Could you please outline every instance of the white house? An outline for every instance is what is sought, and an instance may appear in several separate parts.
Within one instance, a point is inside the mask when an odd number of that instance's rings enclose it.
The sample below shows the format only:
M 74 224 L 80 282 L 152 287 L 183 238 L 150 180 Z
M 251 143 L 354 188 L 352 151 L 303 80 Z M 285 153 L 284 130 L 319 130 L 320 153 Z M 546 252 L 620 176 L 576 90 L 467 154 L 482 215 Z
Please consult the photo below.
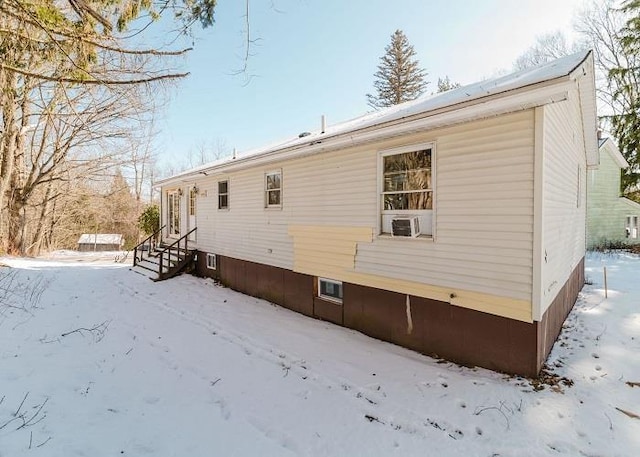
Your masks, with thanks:
M 587 245 L 589 249 L 599 248 L 618 247 L 631 244 L 636 244 L 640 242 L 639 224 L 640 218 L 640 204 L 629 199 L 621 196 L 621 170 L 629 166 L 612 139 L 604 138 L 599 141 L 600 166 L 596 169 L 590 170 L 587 183 Z
M 409 102 L 294 137 L 282 143 L 202 166 L 160 181 L 165 240 L 175 239 L 197 227 L 189 246 L 197 250 L 197 274 L 216 277 L 233 288 L 317 318 L 324 319 L 403 346 L 465 364 L 532 376 L 538 374 L 583 283 L 584 273 L 587 168 L 598 164 L 593 58 L 590 52 L 581 52 L 538 67 Z

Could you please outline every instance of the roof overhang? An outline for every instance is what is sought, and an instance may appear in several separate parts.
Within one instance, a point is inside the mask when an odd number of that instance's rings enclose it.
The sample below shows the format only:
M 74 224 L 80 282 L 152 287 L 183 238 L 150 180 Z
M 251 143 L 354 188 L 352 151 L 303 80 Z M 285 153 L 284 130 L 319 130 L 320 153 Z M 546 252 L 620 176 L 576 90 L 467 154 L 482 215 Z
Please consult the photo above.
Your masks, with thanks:
M 233 159 L 192 170 L 157 182 L 155 186 L 164 186 L 186 182 L 190 182 L 199 177 L 226 173 L 253 166 L 264 165 L 279 161 L 322 153 L 343 148 L 367 144 L 408 134 L 422 132 L 438 128 L 520 111 L 566 100 L 570 89 L 574 85 L 567 79 L 559 83 L 543 85 L 523 91 L 517 91 L 507 96 L 486 100 L 449 110 L 443 110 L 437 113 L 425 113 L 389 123 L 320 139 L 315 139 L 308 143 L 277 149 L 260 154 Z
M 581 113 L 583 132 L 585 154 L 588 168 L 596 168 L 599 164 L 599 150 L 597 133 L 598 129 L 597 120 L 597 110 L 595 86 L 595 74 L 593 52 L 589 51 L 582 62 L 571 72 L 570 76 L 578 85 Z
M 209 164 L 157 181 L 155 187 L 174 185 L 193 181 L 204 176 L 228 173 L 249 167 L 265 165 L 275 162 L 317 154 L 354 146 L 364 145 L 408 134 L 428 131 L 438 128 L 520 111 L 567 100 L 571 91 L 578 87 L 584 136 L 584 146 L 588 166 L 597 165 L 599 161 L 596 123 L 595 82 L 592 53 L 588 52 L 579 58 L 571 68 L 561 74 L 533 83 L 510 87 L 502 91 L 478 92 L 478 84 L 469 87 L 477 92 L 470 98 L 459 98 L 456 103 L 445 105 L 433 105 L 431 110 L 420 111 L 410 104 L 406 111 L 399 110 L 376 120 L 375 113 L 363 122 L 351 121 L 326 134 L 314 134 L 302 139 L 297 138 L 273 147 L 267 147 L 250 154 Z

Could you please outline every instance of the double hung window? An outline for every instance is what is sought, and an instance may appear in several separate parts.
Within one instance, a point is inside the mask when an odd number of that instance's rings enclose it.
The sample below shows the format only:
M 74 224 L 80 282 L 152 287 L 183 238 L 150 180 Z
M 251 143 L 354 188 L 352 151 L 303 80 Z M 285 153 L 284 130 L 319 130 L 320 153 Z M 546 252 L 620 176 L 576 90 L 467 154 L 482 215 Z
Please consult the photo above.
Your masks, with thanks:
M 381 233 L 391 233 L 391 224 L 393 219 L 398 217 L 417 216 L 420 221 L 420 226 L 423 234 L 431 235 L 432 219 L 434 196 L 433 143 L 398 148 L 390 151 L 383 151 L 380 155 L 380 181 Z
M 282 170 L 275 170 L 277 171 L 272 171 L 265 174 L 265 207 L 269 208 L 282 206 Z
M 218 209 L 229 209 L 229 180 L 218 181 Z

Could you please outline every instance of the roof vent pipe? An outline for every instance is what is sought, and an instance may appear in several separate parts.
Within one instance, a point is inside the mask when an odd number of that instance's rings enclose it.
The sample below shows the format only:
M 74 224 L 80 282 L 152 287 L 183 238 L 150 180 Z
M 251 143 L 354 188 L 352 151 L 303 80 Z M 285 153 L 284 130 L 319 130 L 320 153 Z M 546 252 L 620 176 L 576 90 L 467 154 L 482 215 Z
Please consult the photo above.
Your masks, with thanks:
M 326 118 L 324 114 L 322 115 L 321 116 L 321 133 L 324 134 L 326 130 Z
M 236 159 L 236 149 L 234 146 L 233 151 L 232 159 Z

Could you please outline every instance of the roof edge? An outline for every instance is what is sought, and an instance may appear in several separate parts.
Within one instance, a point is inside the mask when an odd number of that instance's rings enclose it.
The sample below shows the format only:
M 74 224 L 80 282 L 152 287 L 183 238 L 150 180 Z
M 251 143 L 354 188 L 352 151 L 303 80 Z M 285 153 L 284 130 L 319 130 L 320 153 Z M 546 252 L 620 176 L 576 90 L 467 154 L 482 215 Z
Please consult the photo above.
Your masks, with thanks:
M 587 51 L 579 62 L 571 66 L 569 70 L 565 68 L 560 74 L 552 73 L 547 76 L 544 71 L 537 81 L 529 82 L 515 87 L 511 84 L 504 84 L 504 79 L 511 75 L 465 86 L 460 89 L 470 88 L 469 93 L 470 98 L 455 100 L 450 104 L 446 104 L 417 112 L 413 112 L 421 102 L 414 101 L 403 105 L 407 107 L 391 113 L 391 118 L 382 118 L 378 123 L 375 117 L 368 119 L 361 125 L 348 126 L 348 124 L 367 117 L 366 115 L 337 125 L 347 125 L 345 129 L 324 135 L 311 135 L 307 141 L 301 142 L 296 138 L 267 148 L 254 154 L 241 155 L 236 158 L 197 167 L 157 181 L 153 187 L 157 187 L 211 173 L 229 167 L 235 168 L 236 164 L 249 163 L 295 150 L 303 151 L 317 144 L 340 142 L 341 138 L 358 136 L 372 132 L 381 131 L 398 125 L 423 119 L 436 117 L 480 105 L 486 105 L 513 95 L 525 93 L 542 87 L 553 86 L 564 81 L 576 80 L 586 72 L 577 73 L 590 58 L 593 64 L 592 51 Z M 588 138 L 588 116 L 583 111 L 583 127 L 585 134 L 585 150 L 592 161 L 594 153 L 597 159 L 597 141 L 594 128 L 594 139 Z M 578 55 L 574 54 L 528 71 L 541 71 L 540 69 L 553 68 L 553 63 Z M 527 79 L 526 71 L 513 73 L 516 82 L 519 78 Z M 490 91 L 502 84 L 506 86 L 495 92 Z M 591 147 L 595 140 L 595 152 Z M 583 90 L 579 90 L 583 99 Z M 428 97 L 425 101 L 432 99 Z

